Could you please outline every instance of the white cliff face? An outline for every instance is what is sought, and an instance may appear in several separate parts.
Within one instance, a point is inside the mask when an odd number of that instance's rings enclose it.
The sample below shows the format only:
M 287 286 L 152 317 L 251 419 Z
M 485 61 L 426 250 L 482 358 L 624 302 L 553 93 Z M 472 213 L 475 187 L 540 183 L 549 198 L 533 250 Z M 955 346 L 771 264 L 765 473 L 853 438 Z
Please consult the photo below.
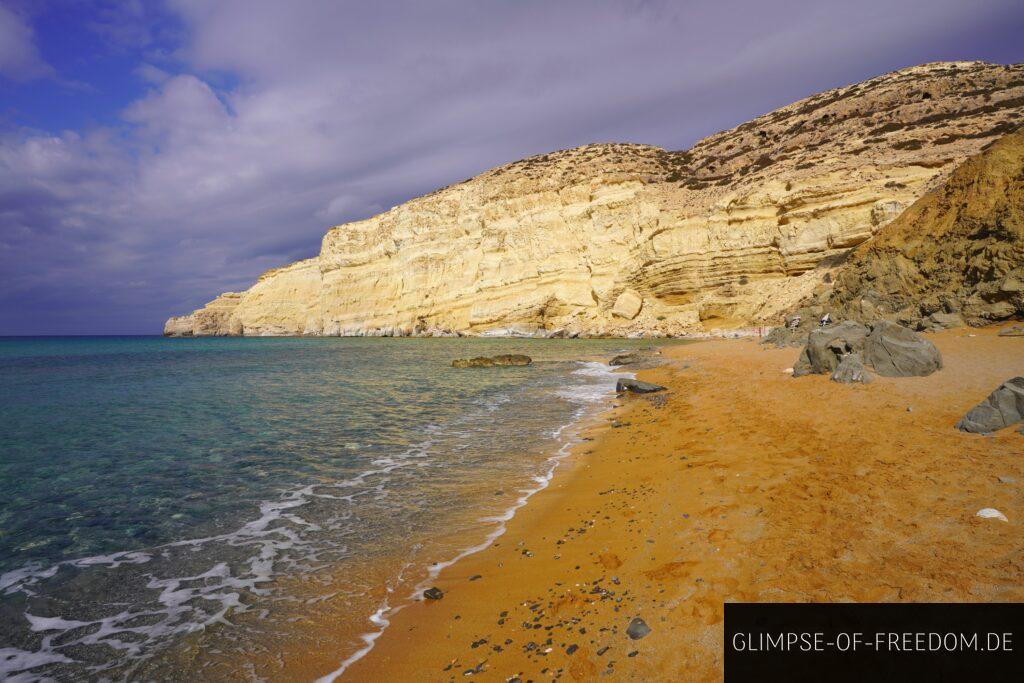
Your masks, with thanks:
M 266 273 L 246 293 L 222 295 L 198 312 L 169 320 L 164 334 L 326 335 L 479 333 L 544 331 L 586 335 L 671 334 L 712 330 L 773 321 L 781 312 L 816 289 L 844 254 L 876 233 L 916 199 L 947 178 L 953 167 L 1019 123 L 1024 106 L 1024 67 L 955 62 L 915 67 L 812 97 L 705 140 L 684 153 L 631 144 L 591 145 L 523 160 L 409 202 L 370 219 L 335 227 L 325 235 L 319 256 Z

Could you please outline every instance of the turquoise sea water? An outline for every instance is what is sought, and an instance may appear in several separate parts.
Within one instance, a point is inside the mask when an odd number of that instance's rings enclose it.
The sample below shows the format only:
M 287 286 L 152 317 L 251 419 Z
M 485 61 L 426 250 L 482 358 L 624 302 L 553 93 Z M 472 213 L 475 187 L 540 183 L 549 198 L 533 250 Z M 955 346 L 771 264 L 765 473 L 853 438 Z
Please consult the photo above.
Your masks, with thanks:
M 482 516 L 493 522 L 550 473 L 552 456 L 571 439 L 568 427 L 611 396 L 615 378 L 598 359 L 632 344 L 618 340 L 358 339 L 177 339 L 135 338 L 0 338 L 0 678 L 74 680 L 162 675 L 157 660 L 189 634 L 209 632 L 243 650 L 255 626 L 239 616 L 257 612 L 264 627 L 295 613 L 291 579 L 302 577 L 315 594 L 320 575 L 357 625 L 372 613 L 379 585 L 399 580 L 388 574 L 391 566 L 416 567 L 449 560 L 460 548 L 431 540 L 457 532 L 486 537 Z M 449 366 L 454 357 L 526 352 L 536 361 L 528 367 L 457 371 Z M 337 597 L 339 576 L 351 591 Z

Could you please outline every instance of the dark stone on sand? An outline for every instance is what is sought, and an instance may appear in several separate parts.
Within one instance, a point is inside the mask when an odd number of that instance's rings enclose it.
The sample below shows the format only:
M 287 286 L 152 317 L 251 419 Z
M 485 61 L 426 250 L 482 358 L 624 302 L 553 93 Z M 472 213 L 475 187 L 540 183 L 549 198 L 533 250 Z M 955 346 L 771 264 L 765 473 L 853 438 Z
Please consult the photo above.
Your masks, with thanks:
M 962 431 L 973 433 L 991 433 L 1013 425 L 1024 420 L 1024 377 L 1018 376 L 1005 381 L 983 401 L 971 409 L 955 426 Z
M 651 633 L 651 628 L 640 618 L 636 616 L 630 623 L 626 631 L 627 636 L 631 639 L 634 640 L 642 639 Z
M 666 390 L 666 387 L 633 379 L 624 379 L 617 380 L 616 389 L 616 393 L 628 392 L 644 394 L 657 392 Z
M 614 356 L 609 362 L 609 365 L 614 366 L 618 366 L 632 364 L 637 362 L 641 359 L 636 353 L 626 353 Z
M 574 644 L 569 646 L 566 650 L 566 655 L 571 655 L 575 653 L 578 649 L 578 645 Z
M 998 336 L 1005 337 L 1024 337 L 1024 325 L 1015 325 L 1002 329 L 998 334 Z
M 495 365 L 504 366 L 526 366 L 532 364 L 532 358 L 526 355 L 520 354 L 502 354 L 492 357 L 492 360 Z
M 438 600 L 443 599 L 444 595 L 440 588 L 435 587 L 427 588 L 423 593 L 424 598 L 431 600 Z
M 869 383 L 873 380 L 863 364 L 859 354 L 852 353 L 843 357 L 836 369 L 832 374 L 830 379 L 835 382 L 847 384 L 856 383 Z
M 879 375 L 892 377 L 927 376 L 942 368 L 942 360 L 939 352 L 932 342 L 922 338 L 908 328 L 886 321 L 879 321 L 872 324 L 870 333 L 865 340 L 864 351 L 864 359 Z
M 797 377 L 809 374 L 828 374 L 835 371 L 843 356 L 863 349 L 865 340 L 869 332 L 868 328 L 861 324 L 853 321 L 845 321 L 837 325 L 816 330 L 809 335 L 807 344 L 794 368 L 793 376 Z
M 807 344 L 794 368 L 794 377 L 810 374 L 833 374 L 844 359 L 853 354 L 858 354 L 863 365 L 873 368 L 877 374 L 891 377 L 928 376 L 942 367 L 941 355 L 934 345 L 911 330 L 891 322 L 881 320 L 873 323 L 868 327 L 854 321 L 845 321 L 840 324 L 816 330 L 810 334 Z

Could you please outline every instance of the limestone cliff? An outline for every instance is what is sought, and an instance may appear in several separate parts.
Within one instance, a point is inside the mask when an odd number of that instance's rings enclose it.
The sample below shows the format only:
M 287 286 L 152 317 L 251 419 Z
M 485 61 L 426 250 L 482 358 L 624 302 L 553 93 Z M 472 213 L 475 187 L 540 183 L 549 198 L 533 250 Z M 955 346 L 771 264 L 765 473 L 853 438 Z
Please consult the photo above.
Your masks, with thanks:
M 917 199 L 946 180 L 956 165 L 1020 123 L 1024 108 L 1024 65 L 1004 66 L 973 62 L 932 64 L 910 68 L 810 97 L 676 152 L 635 144 L 597 144 L 533 157 L 495 169 L 369 218 L 329 229 L 317 257 L 268 272 L 247 292 L 224 294 L 193 314 L 168 320 L 166 334 L 325 335 L 384 335 L 465 333 L 676 334 L 772 321 L 819 286 L 842 256 L 871 237 Z
M 1024 316 L 1024 131 L 1004 136 L 985 151 L 960 165 L 944 185 L 925 195 L 875 238 L 855 251 L 839 273 L 827 302 L 838 318 L 863 318 L 892 317 L 907 325 L 925 324 L 937 314 L 959 316 L 969 324 L 983 324 Z

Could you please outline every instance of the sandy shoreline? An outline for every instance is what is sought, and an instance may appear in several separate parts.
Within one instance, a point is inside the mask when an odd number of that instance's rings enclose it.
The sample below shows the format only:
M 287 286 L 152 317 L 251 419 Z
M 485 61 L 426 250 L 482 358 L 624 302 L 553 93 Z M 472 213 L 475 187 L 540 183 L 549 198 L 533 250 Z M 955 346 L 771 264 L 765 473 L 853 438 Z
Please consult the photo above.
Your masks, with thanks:
M 340 680 L 589 679 L 602 674 L 625 680 L 718 679 L 721 675 L 722 604 L 726 601 L 1024 601 L 1024 555 L 1017 528 L 1024 516 L 1023 436 L 1010 429 L 991 437 L 960 434 L 951 425 L 1006 378 L 1024 373 L 1024 338 L 998 338 L 993 330 L 955 330 L 931 336 L 944 355 L 946 369 L 927 378 L 878 378 L 869 386 L 840 386 L 821 376 L 793 379 L 782 372 L 796 360 L 798 349 L 767 350 L 750 340 L 713 341 L 665 349 L 668 364 L 638 376 L 671 387 L 664 402 L 629 396 L 562 463 L 554 480 L 510 521 L 506 532 L 490 547 L 444 570 L 434 583 L 446 593 L 442 600 L 412 605 L 396 615 L 369 655 L 352 665 Z M 277 657 L 281 679 L 316 679 L 339 666 L 339 655 L 298 644 Z M 629 640 L 624 629 L 638 615 L 654 630 L 643 640 Z M 978 519 L 973 514 L 982 507 L 998 507 L 1011 522 Z

